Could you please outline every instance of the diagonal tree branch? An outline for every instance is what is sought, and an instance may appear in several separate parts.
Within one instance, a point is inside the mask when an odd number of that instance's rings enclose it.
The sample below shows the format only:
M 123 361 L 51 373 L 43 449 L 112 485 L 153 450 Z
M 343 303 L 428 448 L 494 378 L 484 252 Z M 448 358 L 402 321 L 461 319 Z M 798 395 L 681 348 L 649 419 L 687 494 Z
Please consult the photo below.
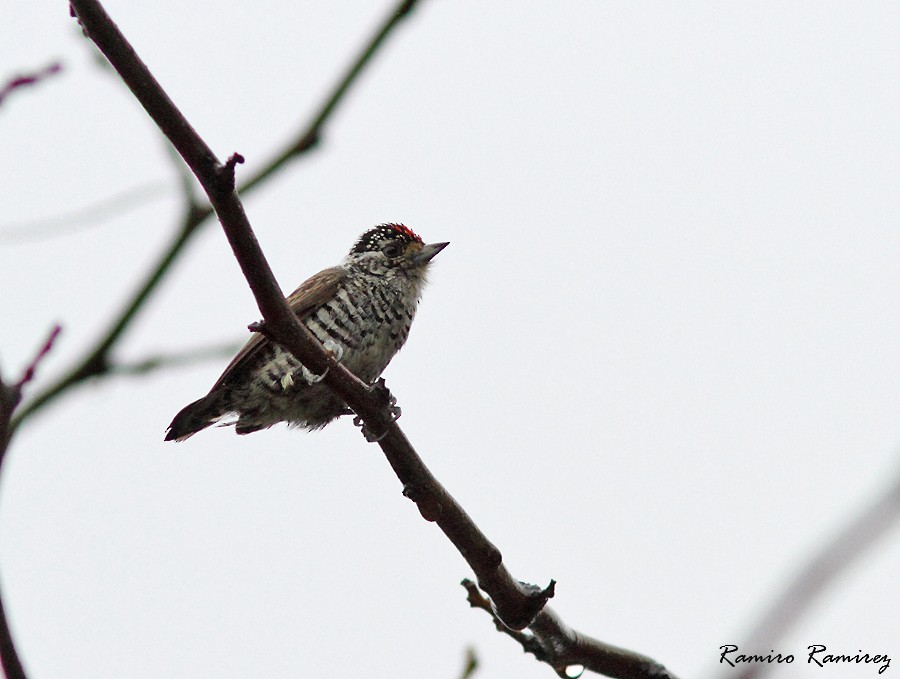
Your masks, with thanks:
M 123 309 L 115 318 L 96 345 L 67 373 L 40 391 L 19 409 L 10 424 L 12 434 L 29 417 L 50 402 L 54 400 L 74 386 L 94 377 L 106 374 L 109 369 L 109 360 L 111 351 L 142 307 L 155 290 L 205 217 L 202 209 L 191 208 L 185 216 L 181 228 L 162 255 L 152 268 L 139 288 Z
M 195 205 L 190 198 L 190 186 L 183 181 L 188 206 L 179 227 L 163 253 L 148 271 L 140 285 L 113 320 L 108 329 L 91 349 L 67 372 L 41 390 L 18 411 L 10 425 L 13 432 L 32 415 L 74 387 L 88 380 L 108 374 L 111 351 L 198 230 L 214 214 L 211 205 Z M 240 190 L 245 193 L 253 190 L 264 184 L 265 180 L 284 168 L 290 161 L 298 159 L 315 148 L 322 135 L 322 131 L 351 88 L 395 29 L 416 4 L 416 0 L 402 0 L 377 28 L 308 124 L 266 164 L 240 186 Z
M 382 383 L 375 387 L 367 386 L 332 358 L 291 312 L 252 231 L 234 187 L 234 168 L 244 159 L 235 153 L 223 166 L 166 95 L 96 0 L 72 0 L 72 5 L 84 29 L 116 69 L 142 105 L 166 133 L 199 180 L 207 194 L 263 315 L 263 324 L 256 327 L 281 344 L 313 372 L 325 375 L 325 382 L 353 409 L 371 432 L 384 432 L 378 443 L 404 487 L 404 493 L 415 502 L 425 520 L 435 521 L 477 574 L 479 584 L 491 597 L 498 617 L 508 628 L 519 629 L 528 628 L 548 651 L 550 665 L 557 668 L 557 649 L 564 653 L 563 663 L 571 664 L 577 648 L 586 668 L 615 677 L 671 677 L 662 666 L 640 655 L 614 648 L 571 631 L 552 612 L 542 609 L 553 593 L 553 581 L 545 590 L 515 580 L 504 565 L 500 553 L 426 467 L 388 410 L 387 392 Z M 404 15 L 414 3 L 403 3 Z

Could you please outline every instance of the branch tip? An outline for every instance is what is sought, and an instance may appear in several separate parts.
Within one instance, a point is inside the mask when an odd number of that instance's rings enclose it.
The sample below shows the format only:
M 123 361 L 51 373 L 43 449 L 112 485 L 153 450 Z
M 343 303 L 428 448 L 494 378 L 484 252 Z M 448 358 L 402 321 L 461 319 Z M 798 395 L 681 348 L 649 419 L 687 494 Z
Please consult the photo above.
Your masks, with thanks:
M 33 72 L 15 76 L 12 78 L 0 88 L 0 103 L 15 90 L 19 89 L 23 87 L 37 84 L 49 77 L 62 71 L 62 62 L 56 61 L 44 67 Z
M 45 342 L 29 365 L 27 366 L 15 387 L 21 390 L 25 385 L 33 380 L 36 373 L 37 366 L 51 350 L 55 341 L 63 329 L 60 324 L 56 324 L 51 330 Z

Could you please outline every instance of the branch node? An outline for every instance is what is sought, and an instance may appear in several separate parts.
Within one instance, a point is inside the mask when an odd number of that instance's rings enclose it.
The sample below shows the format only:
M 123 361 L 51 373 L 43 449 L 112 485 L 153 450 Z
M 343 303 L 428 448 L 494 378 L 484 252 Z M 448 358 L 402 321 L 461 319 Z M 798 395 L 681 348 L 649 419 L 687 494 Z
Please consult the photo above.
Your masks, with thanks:
M 443 513 L 443 508 L 438 499 L 428 492 L 426 488 L 414 482 L 404 484 L 403 495 L 415 503 L 421 515 L 426 521 L 433 522 L 438 521 L 441 517 Z
M 508 628 L 515 630 L 523 630 L 531 625 L 544 609 L 548 599 L 553 596 L 555 588 L 555 581 L 551 581 L 547 588 L 543 589 L 533 584 L 517 581 L 517 596 L 511 597 L 492 595 L 491 605 L 497 616 Z M 490 594 L 495 590 L 495 582 L 479 579 L 478 586 Z M 494 572 L 499 570 L 502 565 L 498 565 Z
M 296 143 L 291 150 L 292 155 L 300 155 L 313 149 L 321 144 L 321 135 L 319 129 L 315 129 L 311 130 L 298 139 Z
M 260 334 L 270 341 L 277 343 L 273 333 L 268 325 L 264 320 L 254 322 L 250 323 L 247 327 L 249 331 Z
M 234 190 L 235 186 L 235 169 L 237 164 L 242 164 L 246 161 L 241 154 L 234 152 L 228 159 L 224 165 L 219 166 L 216 170 L 217 179 L 221 183 L 220 188 L 224 191 L 230 192 Z
M 470 578 L 465 578 L 459 583 L 467 590 L 467 601 L 472 608 L 480 608 L 484 610 L 489 610 L 489 605 L 486 599 L 481 593 L 476 584 Z
M 534 655 L 537 660 L 543 662 L 549 662 L 549 657 L 534 634 L 524 632 L 512 629 L 505 624 L 498 614 L 493 603 L 481 594 L 479 587 L 467 577 L 461 581 L 461 585 L 467 590 L 467 600 L 471 607 L 486 611 L 491 617 L 498 631 L 511 637 L 521 645 L 524 653 Z
M 502 563 L 503 559 L 501 551 L 494 545 L 490 544 L 489 548 L 483 559 L 486 567 L 492 570 L 500 567 Z

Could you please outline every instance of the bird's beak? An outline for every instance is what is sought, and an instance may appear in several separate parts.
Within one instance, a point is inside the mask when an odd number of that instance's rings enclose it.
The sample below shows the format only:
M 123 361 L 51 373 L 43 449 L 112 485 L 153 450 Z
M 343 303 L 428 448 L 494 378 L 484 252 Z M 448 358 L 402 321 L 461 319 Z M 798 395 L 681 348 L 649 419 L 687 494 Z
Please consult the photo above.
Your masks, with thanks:
M 425 244 L 419 252 L 414 255 L 413 260 L 417 266 L 428 262 L 432 259 L 450 243 L 448 242 Z

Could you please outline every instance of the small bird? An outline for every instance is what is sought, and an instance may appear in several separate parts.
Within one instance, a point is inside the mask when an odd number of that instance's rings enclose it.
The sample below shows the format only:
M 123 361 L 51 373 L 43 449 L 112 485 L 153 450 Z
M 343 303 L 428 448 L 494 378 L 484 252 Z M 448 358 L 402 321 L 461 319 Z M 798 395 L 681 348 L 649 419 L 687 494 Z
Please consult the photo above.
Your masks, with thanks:
M 425 244 L 417 234 L 403 224 L 378 225 L 362 234 L 341 265 L 324 270 L 308 279 L 288 297 L 289 306 L 304 325 L 340 363 L 366 383 L 373 384 L 406 341 L 426 279 L 429 263 L 448 243 Z M 229 415 L 237 416 L 233 423 L 237 434 L 249 434 L 281 422 L 311 430 L 319 429 L 349 411 L 345 403 L 292 355 L 260 334 L 254 334 L 225 370 L 207 395 L 183 408 L 168 427 L 165 440 L 182 441 Z

